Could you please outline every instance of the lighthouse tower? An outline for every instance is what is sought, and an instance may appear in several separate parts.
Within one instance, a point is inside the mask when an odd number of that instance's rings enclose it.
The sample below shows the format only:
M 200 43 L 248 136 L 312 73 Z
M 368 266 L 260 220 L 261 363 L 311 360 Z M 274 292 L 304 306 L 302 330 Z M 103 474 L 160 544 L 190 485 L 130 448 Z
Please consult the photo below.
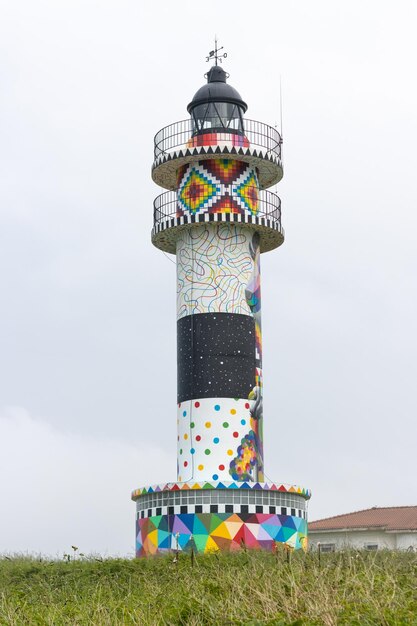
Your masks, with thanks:
M 177 482 L 139 488 L 131 495 L 137 506 L 136 537 L 137 557 L 169 551 L 193 549 L 199 552 L 237 550 L 243 547 L 272 549 L 278 541 L 295 548 L 307 549 L 307 503 L 311 493 L 305 488 L 267 481 L 264 468 L 261 296 L 260 254 L 278 248 L 284 241 L 280 199 L 267 189 L 282 179 L 281 137 L 276 129 L 245 117 L 247 106 L 237 91 L 227 81 L 228 76 L 219 64 L 218 46 L 210 56 L 216 61 L 207 74 L 207 83 L 197 91 L 187 108 L 190 118 L 164 128 L 155 135 L 152 179 L 167 191 L 155 199 L 152 241 L 158 249 L 176 256 L 177 280 Z M 276 414 L 267 416 L 269 420 L 280 418 Z

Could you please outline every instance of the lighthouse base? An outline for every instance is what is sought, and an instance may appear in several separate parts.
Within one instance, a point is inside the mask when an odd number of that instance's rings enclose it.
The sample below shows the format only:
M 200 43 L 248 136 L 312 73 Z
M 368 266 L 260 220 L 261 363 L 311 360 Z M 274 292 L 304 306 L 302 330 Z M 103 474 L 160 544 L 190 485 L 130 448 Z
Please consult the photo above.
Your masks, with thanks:
M 311 492 L 299 487 L 267 483 L 240 483 L 236 482 L 202 483 L 189 482 L 158 485 L 137 490 L 131 495 L 137 506 L 136 537 L 136 555 L 140 557 L 175 551 L 188 551 L 192 549 L 197 553 L 216 551 L 226 552 L 249 548 L 255 548 L 273 551 L 278 543 L 286 544 L 293 549 L 307 549 L 307 504 Z

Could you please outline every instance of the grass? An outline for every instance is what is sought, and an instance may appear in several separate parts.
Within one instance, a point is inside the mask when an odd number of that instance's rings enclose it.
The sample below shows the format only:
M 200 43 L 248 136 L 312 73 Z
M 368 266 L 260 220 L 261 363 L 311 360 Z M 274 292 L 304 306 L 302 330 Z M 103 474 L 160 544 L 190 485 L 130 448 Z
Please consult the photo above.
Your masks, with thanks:
M 386 552 L 346 552 L 322 555 L 320 564 L 316 553 L 293 553 L 289 560 L 284 550 L 276 554 L 252 552 L 224 555 L 214 554 L 197 557 L 193 564 L 189 555 L 180 554 L 176 563 L 173 555 L 151 559 L 134 560 L 81 558 L 64 561 L 17 557 L 0 557 L 0 625 L 142 625 L 244 625 L 248 626 L 321 625 L 417 625 L 417 555 L 412 553 Z

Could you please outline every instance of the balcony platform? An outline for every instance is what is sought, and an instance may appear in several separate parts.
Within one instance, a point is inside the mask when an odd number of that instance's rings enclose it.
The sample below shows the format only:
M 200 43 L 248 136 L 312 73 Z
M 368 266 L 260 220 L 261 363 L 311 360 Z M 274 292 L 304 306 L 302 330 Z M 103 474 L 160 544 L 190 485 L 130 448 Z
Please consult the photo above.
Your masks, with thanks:
M 172 254 L 176 254 L 176 242 L 180 232 L 184 229 L 204 224 L 229 224 L 244 225 L 253 230 L 258 232 L 260 236 L 260 249 L 261 253 L 272 250 L 280 246 L 284 242 L 285 234 L 281 222 L 281 216 L 280 207 L 276 207 L 274 211 L 262 210 L 266 203 L 262 201 L 262 195 L 260 198 L 258 214 L 252 216 L 245 213 L 209 213 L 205 212 L 194 215 L 184 215 L 177 217 L 176 208 L 177 202 L 175 193 L 171 192 L 161 195 L 170 197 L 165 199 L 165 204 L 160 204 L 158 209 L 155 204 L 154 217 L 154 226 L 152 232 L 152 243 L 159 249 Z M 157 203 L 160 196 L 154 201 Z
M 168 190 L 175 190 L 177 186 L 177 172 L 180 167 L 195 160 L 212 159 L 229 159 L 242 161 L 249 164 L 257 170 L 260 188 L 265 189 L 279 182 L 283 175 L 283 171 L 281 155 L 282 142 L 281 137 L 276 129 L 260 122 L 244 119 L 245 135 L 228 132 L 214 132 L 195 135 L 191 120 L 187 119 L 173 124 L 162 129 L 156 134 L 154 142 L 154 162 L 152 168 L 152 177 L 155 183 Z

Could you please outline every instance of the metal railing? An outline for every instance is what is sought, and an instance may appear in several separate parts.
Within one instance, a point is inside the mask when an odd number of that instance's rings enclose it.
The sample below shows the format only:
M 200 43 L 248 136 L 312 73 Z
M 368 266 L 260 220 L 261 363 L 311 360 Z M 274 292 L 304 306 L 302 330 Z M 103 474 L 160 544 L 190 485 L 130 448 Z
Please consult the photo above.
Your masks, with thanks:
M 210 134 L 209 128 L 201 134 L 196 133 L 192 120 L 190 118 L 172 124 L 163 128 L 155 135 L 154 142 L 154 156 L 156 160 L 160 155 L 168 154 L 173 151 L 194 147 L 194 141 L 198 138 L 203 139 L 205 134 Z M 248 141 L 251 148 L 261 150 L 264 152 L 271 153 L 281 158 L 282 137 L 276 129 L 261 122 L 248 119 L 244 119 L 244 138 Z M 239 137 L 238 133 L 223 131 L 214 128 L 211 133 L 216 134 L 219 142 L 226 142 L 231 140 L 233 136 Z M 197 145 L 205 145 L 201 143 Z
M 160 223 L 179 216 L 179 207 L 177 199 L 177 193 L 172 191 L 168 191 L 156 197 L 154 201 L 154 226 Z M 269 219 L 279 224 L 281 228 L 281 200 L 277 195 L 269 191 L 265 190 L 259 192 L 259 199 L 256 217 Z

